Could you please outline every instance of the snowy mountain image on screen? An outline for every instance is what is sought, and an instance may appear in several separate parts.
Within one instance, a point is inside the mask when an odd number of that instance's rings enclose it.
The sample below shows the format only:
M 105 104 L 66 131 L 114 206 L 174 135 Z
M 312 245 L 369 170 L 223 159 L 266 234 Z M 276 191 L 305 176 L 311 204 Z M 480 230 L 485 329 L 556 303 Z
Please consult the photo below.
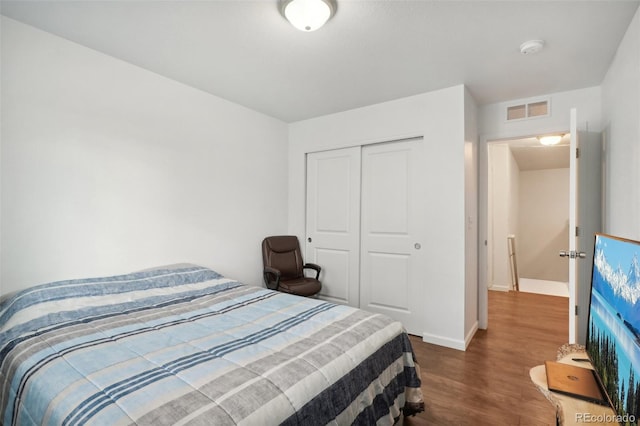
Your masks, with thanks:
M 636 305 L 640 302 L 640 262 L 638 257 L 638 253 L 634 253 L 630 260 L 627 260 L 628 264 L 624 265 L 614 261 L 610 261 L 605 254 L 607 248 L 600 245 L 596 247 L 594 259 L 593 279 L 592 284 L 597 292 L 613 303 L 612 307 L 618 314 L 621 319 L 631 325 L 637 335 L 640 334 L 640 306 Z

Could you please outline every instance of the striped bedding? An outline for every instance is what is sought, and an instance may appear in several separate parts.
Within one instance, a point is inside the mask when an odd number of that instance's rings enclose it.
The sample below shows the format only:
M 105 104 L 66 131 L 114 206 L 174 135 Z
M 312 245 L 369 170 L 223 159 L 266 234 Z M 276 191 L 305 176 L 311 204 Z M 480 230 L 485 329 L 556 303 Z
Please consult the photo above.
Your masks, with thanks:
M 337 424 L 393 424 L 403 412 L 408 416 L 423 408 L 418 367 L 402 324 L 380 315 L 315 299 L 302 298 L 240 283 L 198 265 L 178 265 L 111 277 L 57 282 L 27 289 L 0 302 L 0 425 L 180 425 L 275 424 L 296 425 Z

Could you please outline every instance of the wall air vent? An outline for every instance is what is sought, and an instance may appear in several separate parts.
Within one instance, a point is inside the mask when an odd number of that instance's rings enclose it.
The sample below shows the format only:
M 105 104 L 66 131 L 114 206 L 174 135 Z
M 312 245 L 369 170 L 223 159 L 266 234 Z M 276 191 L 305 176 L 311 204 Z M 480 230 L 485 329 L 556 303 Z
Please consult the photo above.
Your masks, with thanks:
M 526 118 L 526 104 L 521 104 L 523 105 L 517 105 L 508 107 L 507 110 L 507 120 L 514 120 Z
M 506 121 L 527 119 L 530 118 L 541 117 L 550 115 L 549 100 L 545 99 L 546 100 L 539 100 L 532 102 L 508 106 L 506 109 Z

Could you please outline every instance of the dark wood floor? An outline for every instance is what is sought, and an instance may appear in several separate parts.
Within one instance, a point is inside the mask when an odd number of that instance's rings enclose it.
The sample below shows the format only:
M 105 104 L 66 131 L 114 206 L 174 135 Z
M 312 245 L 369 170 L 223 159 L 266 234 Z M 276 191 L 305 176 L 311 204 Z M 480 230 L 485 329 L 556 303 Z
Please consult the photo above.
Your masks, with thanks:
M 530 368 L 556 358 L 556 350 L 568 340 L 568 299 L 564 298 L 526 293 L 489 291 L 489 329 L 479 330 L 466 351 L 459 351 L 425 343 L 419 337 L 411 336 L 413 347 L 421 367 L 422 385 L 427 410 L 417 416 L 405 419 L 404 425 L 551 425 L 555 425 L 555 412 L 550 403 L 536 390 L 529 377 Z

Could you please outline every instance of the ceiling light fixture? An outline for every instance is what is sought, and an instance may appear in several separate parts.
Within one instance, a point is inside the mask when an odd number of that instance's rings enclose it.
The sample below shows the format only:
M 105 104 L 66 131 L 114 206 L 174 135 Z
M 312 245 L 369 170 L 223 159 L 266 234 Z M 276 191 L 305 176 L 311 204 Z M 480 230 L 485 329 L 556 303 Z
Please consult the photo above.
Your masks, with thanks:
M 284 17 L 296 28 L 302 31 L 309 32 L 317 30 L 325 24 L 335 13 L 337 4 L 334 0 L 280 0 L 280 10 Z
M 544 136 L 539 136 L 538 139 L 541 144 L 547 146 L 555 145 L 559 143 L 562 139 L 563 135 L 546 135 Z

